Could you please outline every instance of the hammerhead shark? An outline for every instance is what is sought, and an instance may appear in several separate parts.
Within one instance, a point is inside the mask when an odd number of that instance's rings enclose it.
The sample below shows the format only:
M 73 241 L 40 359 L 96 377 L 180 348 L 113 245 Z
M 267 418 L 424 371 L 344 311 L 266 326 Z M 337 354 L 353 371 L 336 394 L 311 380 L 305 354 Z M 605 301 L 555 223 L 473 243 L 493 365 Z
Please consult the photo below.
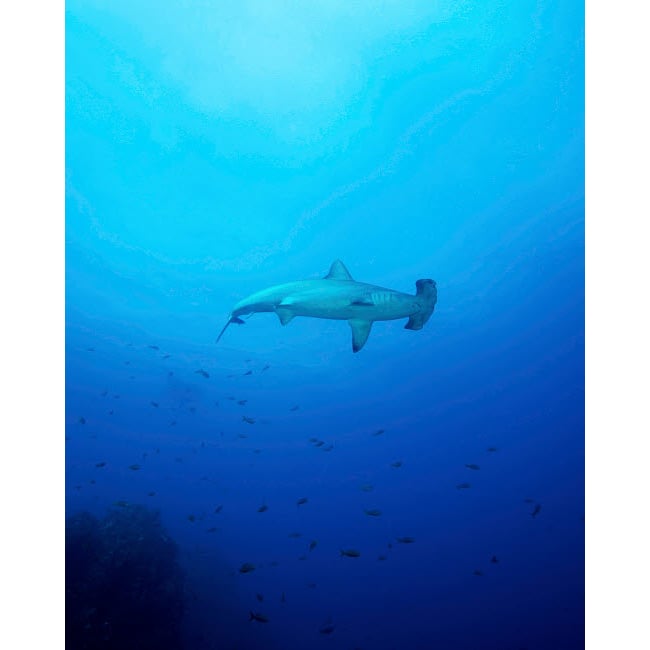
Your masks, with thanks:
M 432 279 L 420 279 L 416 281 L 416 294 L 412 295 L 353 280 L 343 262 L 337 260 L 332 263 L 328 274 L 322 279 L 297 281 L 274 286 L 255 293 L 237 303 L 216 340 L 218 343 L 230 323 L 244 324 L 241 316 L 265 312 L 272 312 L 277 314 L 282 325 L 286 325 L 296 316 L 302 316 L 349 321 L 352 332 L 352 349 L 355 353 L 362 349 L 367 340 L 374 321 L 408 318 L 405 329 L 420 331 L 433 313 L 437 300 L 437 285 Z

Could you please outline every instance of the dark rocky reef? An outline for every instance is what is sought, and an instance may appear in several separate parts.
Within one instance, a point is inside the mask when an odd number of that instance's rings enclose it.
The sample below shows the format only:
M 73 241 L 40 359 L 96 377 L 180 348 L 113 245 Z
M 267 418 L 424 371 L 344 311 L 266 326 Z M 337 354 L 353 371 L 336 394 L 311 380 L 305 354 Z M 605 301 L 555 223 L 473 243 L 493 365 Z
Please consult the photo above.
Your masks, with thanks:
M 178 547 L 167 535 L 161 523 L 159 513 L 138 505 L 130 505 L 123 508 L 110 510 L 101 520 L 86 512 L 77 513 L 66 520 L 66 649 L 73 650 L 117 649 L 124 650 L 176 650 L 181 648 L 181 624 L 184 608 L 184 577 L 178 562 Z

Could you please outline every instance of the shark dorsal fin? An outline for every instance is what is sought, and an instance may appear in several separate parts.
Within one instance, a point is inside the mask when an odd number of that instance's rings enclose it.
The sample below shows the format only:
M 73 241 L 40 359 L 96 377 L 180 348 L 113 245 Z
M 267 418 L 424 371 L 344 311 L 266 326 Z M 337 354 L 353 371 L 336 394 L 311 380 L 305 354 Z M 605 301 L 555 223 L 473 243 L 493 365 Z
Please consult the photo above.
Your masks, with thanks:
M 352 277 L 342 261 L 336 259 L 331 265 L 330 269 L 328 273 L 325 277 L 325 279 L 342 280 L 353 281 Z

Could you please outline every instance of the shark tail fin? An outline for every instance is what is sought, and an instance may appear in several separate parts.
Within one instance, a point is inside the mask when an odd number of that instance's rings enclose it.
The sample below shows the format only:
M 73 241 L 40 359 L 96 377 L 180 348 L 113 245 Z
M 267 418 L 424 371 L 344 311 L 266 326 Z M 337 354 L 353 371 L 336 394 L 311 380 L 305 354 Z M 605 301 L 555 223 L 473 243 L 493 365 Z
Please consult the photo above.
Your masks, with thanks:
M 244 324 L 244 321 L 240 318 L 236 316 L 231 316 L 219 334 L 216 340 L 217 344 L 221 338 L 229 325 L 232 323 L 240 324 Z
M 410 316 L 404 329 L 416 330 L 420 330 L 429 319 L 433 312 L 437 301 L 437 286 L 434 280 L 426 279 L 420 279 L 416 281 L 416 295 L 419 299 L 420 308 L 418 312 Z

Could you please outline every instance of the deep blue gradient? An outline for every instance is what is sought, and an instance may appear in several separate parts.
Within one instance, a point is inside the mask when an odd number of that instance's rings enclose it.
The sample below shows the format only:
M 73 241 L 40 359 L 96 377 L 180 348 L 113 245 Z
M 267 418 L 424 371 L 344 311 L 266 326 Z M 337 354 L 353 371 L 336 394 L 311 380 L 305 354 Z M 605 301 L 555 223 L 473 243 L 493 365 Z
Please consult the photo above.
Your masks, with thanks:
M 439 648 L 454 650 L 574 649 L 584 645 L 584 17 L 581 2 L 506 0 L 502 2 L 145 2 L 68 0 L 66 19 L 66 353 L 67 513 L 87 509 L 99 517 L 118 499 L 157 508 L 170 535 L 178 542 L 189 584 L 185 631 L 188 649 Z M 324 276 L 334 258 L 342 259 L 355 279 L 412 293 L 418 277 L 437 280 L 437 309 L 422 331 L 403 330 L 404 321 L 376 323 L 364 349 L 353 355 L 346 322 L 297 318 L 284 328 L 273 314 L 257 315 L 214 341 L 235 301 L 269 285 Z M 269 623 L 249 622 L 249 609 L 268 615 Z M 341 548 L 359 549 L 360 558 L 340 557 Z M 329 619 L 336 626 L 329 636 L 318 632 Z M 255 563 L 255 572 L 239 574 L 243 562 Z M 363 514 L 367 508 L 380 508 L 380 518 Z

